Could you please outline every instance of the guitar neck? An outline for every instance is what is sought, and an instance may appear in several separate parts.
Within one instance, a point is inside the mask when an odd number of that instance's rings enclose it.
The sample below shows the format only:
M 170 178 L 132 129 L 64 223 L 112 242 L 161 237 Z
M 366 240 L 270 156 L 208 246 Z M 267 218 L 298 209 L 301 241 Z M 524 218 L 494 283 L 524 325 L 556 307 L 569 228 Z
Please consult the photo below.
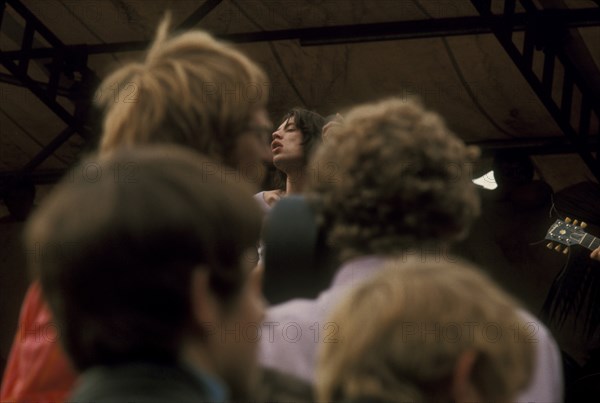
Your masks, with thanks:
M 600 238 L 591 235 L 587 233 L 585 233 L 585 234 L 582 238 L 578 243 L 583 246 L 590 250 L 593 250 L 599 247 L 600 247 Z

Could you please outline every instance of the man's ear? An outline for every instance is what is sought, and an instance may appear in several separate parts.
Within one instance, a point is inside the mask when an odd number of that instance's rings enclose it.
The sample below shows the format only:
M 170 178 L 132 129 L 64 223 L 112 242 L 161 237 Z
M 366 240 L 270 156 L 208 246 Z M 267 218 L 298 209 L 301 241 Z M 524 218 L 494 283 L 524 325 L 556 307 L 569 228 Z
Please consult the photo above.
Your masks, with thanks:
M 191 294 L 190 298 L 192 319 L 196 325 L 202 328 L 213 328 L 218 325 L 219 313 L 219 305 L 209 285 L 209 268 L 200 266 L 191 271 Z
M 477 388 L 473 383 L 472 378 L 473 370 L 478 354 L 475 350 L 468 350 L 462 353 L 461 353 L 455 365 L 452 381 L 452 396 L 455 402 L 476 401 L 481 401 L 482 398 Z

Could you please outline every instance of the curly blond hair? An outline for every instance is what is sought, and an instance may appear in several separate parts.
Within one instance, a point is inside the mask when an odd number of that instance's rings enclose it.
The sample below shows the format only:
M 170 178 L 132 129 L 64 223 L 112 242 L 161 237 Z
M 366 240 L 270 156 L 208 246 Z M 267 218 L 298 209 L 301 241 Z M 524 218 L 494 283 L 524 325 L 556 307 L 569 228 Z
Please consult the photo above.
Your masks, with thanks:
M 105 112 L 103 132 L 100 144 L 100 151 L 105 154 L 119 147 L 145 143 L 173 143 L 190 147 L 214 159 L 234 166 L 236 161 L 228 161 L 239 134 L 247 130 L 251 114 L 267 104 L 269 88 L 268 80 L 262 69 L 239 51 L 227 44 L 216 40 L 208 33 L 196 30 L 169 37 L 170 17 L 168 13 L 158 28 L 156 37 L 142 61 L 129 63 L 116 70 L 104 80 L 99 89 L 97 102 Z
M 465 353 L 475 356 L 469 379 L 484 401 L 513 401 L 520 391 L 528 385 L 532 377 L 537 339 L 531 331 L 535 324 L 526 322 L 517 303 L 478 269 L 465 263 L 436 263 L 431 260 L 426 263 L 397 259 L 386 262 L 386 267 L 374 277 L 351 291 L 328 319 L 332 323 L 339 325 L 338 342 L 322 344 L 318 356 L 316 384 L 319 401 L 398 401 L 422 402 L 451 400 L 453 376 L 458 361 Z
M 311 161 L 310 169 L 309 190 L 320 214 L 321 223 L 329 229 L 328 242 L 340 251 L 342 260 L 365 254 L 390 254 L 402 249 L 430 243 L 445 243 L 459 239 L 466 234 L 470 224 L 479 212 L 479 199 L 471 179 L 469 163 L 477 157 L 477 150 L 468 147 L 447 128 L 439 114 L 425 110 L 418 102 L 394 98 L 355 107 L 347 114 L 343 126 L 330 135 Z

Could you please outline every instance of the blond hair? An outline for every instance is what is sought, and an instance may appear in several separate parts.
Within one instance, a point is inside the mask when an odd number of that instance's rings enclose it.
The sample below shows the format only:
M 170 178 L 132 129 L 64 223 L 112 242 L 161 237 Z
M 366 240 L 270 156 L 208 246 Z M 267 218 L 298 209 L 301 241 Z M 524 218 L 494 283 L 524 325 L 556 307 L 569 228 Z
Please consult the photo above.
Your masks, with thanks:
M 247 130 L 251 114 L 266 105 L 268 97 L 268 82 L 264 71 L 247 57 L 229 45 L 216 40 L 206 32 L 191 31 L 168 38 L 170 19 L 168 14 L 160 24 L 156 36 L 143 61 L 129 63 L 109 75 L 100 86 L 98 103 L 105 111 L 103 133 L 100 143 L 100 152 L 105 153 L 119 147 L 143 143 L 174 143 L 190 147 L 219 161 L 235 165 L 234 161 L 228 160 L 238 135 Z
M 329 243 L 340 250 L 342 260 L 366 254 L 387 254 L 423 243 L 447 243 L 459 239 L 466 234 L 473 219 L 479 213 L 479 199 L 471 179 L 469 164 L 476 156 L 476 151 L 468 147 L 446 127 L 443 120 L 438 114 L 426 110 L 417 102 L 392 98 L 371 104 L 360 105 L 350 110 L 341 126 L 330 135 L 316 154 L 309 169 L 309 192 L 315 195 L 318 202 L 317 208 L 324 226 L 329 228 Z
M 372 279 L 356 288 L 334 311 L 329 320 L 339 326 L 339 343 L 324 344 L 319 352 L 316 378 L 318 396 L 321 401 L 344 399 L 359 401 L 371 398 L 381 401 L 416 401 L 448 400 L 453 371 L 460 355 L 468 351 L 475 351 L 476 358 L 470 379 L 485 400 L 510 400 L 529 382 L 532 371 L 535 340 L 528 330 L 533 324 L 525 323 L 518 311 L 518 305 L 509 296 L 478 270 L 463 263 L 439 263 L 403 262 L 390 260 L 383 271 Z

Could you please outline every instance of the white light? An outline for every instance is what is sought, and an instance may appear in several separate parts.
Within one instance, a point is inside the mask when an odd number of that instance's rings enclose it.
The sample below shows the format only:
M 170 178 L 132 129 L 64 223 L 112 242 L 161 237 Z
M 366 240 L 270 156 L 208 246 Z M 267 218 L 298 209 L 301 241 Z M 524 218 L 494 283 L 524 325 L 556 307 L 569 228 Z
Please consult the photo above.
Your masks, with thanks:
M 473 180 L 473 184 L 474 183 L 484 188 L 489 190 L 493 190 L 497 188 L 498 187 L 494 177 L 494 173 L 493 171 L 489 171 L 489 172 L 478 178 Z

